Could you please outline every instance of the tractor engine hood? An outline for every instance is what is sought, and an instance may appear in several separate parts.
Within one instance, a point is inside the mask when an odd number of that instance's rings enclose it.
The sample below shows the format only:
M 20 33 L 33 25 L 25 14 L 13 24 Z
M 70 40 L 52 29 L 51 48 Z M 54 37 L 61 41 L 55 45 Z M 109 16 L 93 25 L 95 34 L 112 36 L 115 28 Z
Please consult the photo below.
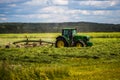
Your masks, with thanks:
M 80 39 L 81 40 L 89 41 L 90 40 L 90 36 L 80 35 L 75 35 L 74 38 L 76 40 Z

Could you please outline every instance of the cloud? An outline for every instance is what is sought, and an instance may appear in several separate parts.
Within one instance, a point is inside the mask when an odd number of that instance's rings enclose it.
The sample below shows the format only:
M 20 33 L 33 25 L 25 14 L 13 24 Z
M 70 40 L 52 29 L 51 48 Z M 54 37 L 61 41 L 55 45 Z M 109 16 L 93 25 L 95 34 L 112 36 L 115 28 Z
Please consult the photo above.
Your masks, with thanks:
M 24 4 L 23 2 L 24 5 L 35 6 L 40 6 L 45 5 L 43 6 L 54 5 L 68 5 L 68 0 L 32 0 L 28 1 L 27 0 Z
M 5 16 L 5 14 L 0 14 L 0 16 Z
M 85 6 L 89 6 L 100 7 L 105 8 L 118 5 L 119 2 L 120 4 L 120 1 L 118 0 L 113 0 L 107 1 L 109 0 L 101 1 L 103 0 L 96 1 L 98 0 L 94 1 L 96 0 L 92 1 L 91 0 L 89 1 L 79 1 L 79 5 Z
M 120 14 L 120 10 L 94 10 L 96 11 L 91 11 L 91 15 L 102 16 L 117 17 L 120 17 L 119 12 Z
M 92 12 L 91 15 L 100 15 L 104 16 L 108 15 L 109 16 L 110 15 L 112 11 L 106 10 L 96 10 L 94 11 L 90 11 Z
M 89 11 L 85 10 L 79 10 L 69 9 L 68 7 L 62 6 L 49 6 L 47 7 L 46 7 L 38 11 L 39 12 L 48 13 L 57 14 L 60 15 L 58 14 L 68 15 L 72 15 L 70 14 L 74 15 L 78 14 L 89 15 L 90 14 Z
M 113 12 L 119 13 L 120 12 L 113 10 L 115 11 L 109 10 L 82 10 L 76 9 L 78 10 L 74 9 L 71 9 L 67 7 L 61 6 L 48 6 L 50 7 L 46 7 L 42 9 L 38 10 L 38 12 L 48 13 L 49 15 L 49 13 L 53 14 L 57 14 L 60 15 L 58 14 L 69 15 L 98 15 L 107 16 L 115 14 Z
M 53 13 L 55 13 L 64 14 L 67 9 L 66 7 L 58 6 L 47 6 L 49 7 L 45 7 L 38 11 L 40 12 Z
M 7 6 L 11 7 L 16 7 L 18 5 L 14 4 L 11 4 Z
M 29 1 L 25 1 L 27 2 L 23 3 L 23 5 L 36 6 L 46 5 L 48 1 L 49 0 L 31 0 Z
M 22 1 L 23 0 L 0 0 L 0 3 L 9 3 Z
M 53 4 L 58 5 L 68 5 L 68 0 L 51 0 Z
M 55 6 L 53 7 L 49 7 L 49 8 L 47 7 L 42 10 L 49 10 L 49 12 L 45 13 L 46 12 L 41 13 L 27 14 L 20 14 L 11 16 L 12 18 L 16 18 L 20 20 L 23 19 L 24 19 L 23 22 L 25 21 L 30 22 L 37 22 L 35 21 L 40 22 L 69 22 L 78 21 L 76 22 L 81 21 L 87 21 L 92 22 L 90 21 L 95 22 L 97 22 L 95 21 L 100 22 L 105 22 L 110 23 L 114 22 L 115 23 L 119 23 L 120 18 L 119 20 L 120 15 L 119 17 L 120 10 L 112 10 L 114 11 L 110 10 L 105 11 L 107 10 L 93 10 L 95 11 L 91 10 L 72 10 L 68 8 L 64 7 L 66 8 L 55 7 Z M 53 9 L 57 9 L 58 11 L 56 12 L 52 12 Z M 66 11 L 65 13 L 61 13 L 64 11 Z M 62 9 L 64 10 L 61 10 Z M 118 22 L 115 22 L 116 21 Z
M 3 4 L 1 4 L 5 6 L 2 7 L 0 9 L 1 10 L 0 15 L 1 19 L 0 17 L 1 22 L 4 21 L 18 21 L 25 22 L 23 21 L 33 22 L 37 21 L 42 22 L 64 22 L 81 21 L 95 21 L 100 22 L 98 21 L 109 22 L 109 21 L 111 22 L 113 21 L 115 23 L 113 19 L 115 19 L 119 24 L 120 22 L 118 22 L 120 17 L 120 10 L 116 9 L 112 9 L 110 8 L 115 8 L 117 6 L 118 9 L 120 0 L 26 0 L 25 2 L 25 0 L 20 3 L 17 1 L 22 1 L 20 0 L 0 0 L 0 4 L 2 2 Z M 74 8 L 74 6 L 80 7 L 78 9 Z M 10 3 L 12 2 L 18 2 L 16 3 Z M 9 4 L 4 4 L 4 3 L 8 3 Z M 69 3 L 72 2 L 73 4 Z M 8 18 L 5 18 L 6 17 Z
M 37 19 L 38 17 L 38 19 L 41 18 L 49 18 L 51 16 L 47 14 L 29 14 L 27 15 L 14 15 L 15 17 L 19 17 L 32 19 L 33 18 Z
M 0 21 L 6 21 L 8 19 L 6 18 L 0 18 Z

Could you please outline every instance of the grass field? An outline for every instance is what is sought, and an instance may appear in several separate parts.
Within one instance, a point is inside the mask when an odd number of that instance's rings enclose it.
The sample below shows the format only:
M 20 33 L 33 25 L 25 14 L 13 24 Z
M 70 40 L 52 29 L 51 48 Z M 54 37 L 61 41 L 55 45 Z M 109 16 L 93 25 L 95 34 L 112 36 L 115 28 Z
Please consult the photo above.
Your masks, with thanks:
M 104 32 L 100 33 L 81 33 L 84 34 L 92 36 L 91 41 L 95 44 L 91 47 L 77 48 L 75 47 L 63 48 L 48 47 L 37 47 L 31 48 L 33 47 L 25 48 L 15 48 L 13 47 L 9 49 L 4 48 L 4 45 L 8 43 L 9 42 L 11 43 L 15 41 L 25 39 L 24 36 L 28 35 L 29 39 L 41 39 L 55 42 L 55 37 L 60 34 L 58 33 L 51 33 L 31 34 L 0 34 L 0 47 L 1 45 L 0 52 L 0 80 L 120 80 L 120 32 L 107 33 Z

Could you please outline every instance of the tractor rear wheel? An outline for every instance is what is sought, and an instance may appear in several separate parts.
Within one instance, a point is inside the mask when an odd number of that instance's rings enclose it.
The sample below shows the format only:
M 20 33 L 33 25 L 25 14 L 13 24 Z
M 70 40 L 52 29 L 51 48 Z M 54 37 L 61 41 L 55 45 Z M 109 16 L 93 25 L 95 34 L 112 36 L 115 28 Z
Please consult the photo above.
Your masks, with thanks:
M 60 38 L 56 40 L 55 47 L 60 48 L 67 47 L 67 44 L 65 40 Z
M 80 41 L 79 41 L 75 43 L 75 47 L 79 47 L 77 48 L 84 47 L 85 46 L 84 42 Z

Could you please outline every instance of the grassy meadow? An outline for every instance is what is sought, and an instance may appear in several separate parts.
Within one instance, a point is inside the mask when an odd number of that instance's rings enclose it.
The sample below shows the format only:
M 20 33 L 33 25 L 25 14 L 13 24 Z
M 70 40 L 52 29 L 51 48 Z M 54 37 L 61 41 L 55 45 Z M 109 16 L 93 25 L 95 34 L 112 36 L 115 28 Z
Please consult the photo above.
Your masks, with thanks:
M 94 32 L 90 33 L 78 33 L 82 35 L 87 35 L 91 36 L 91 41 L 95 44 L 91 47 L 75 48 L 77 47 L 62 48 L 58 48 L 47 46 L 35 47 L 31 47 L 23 48 L 25 47 L 19 48 L 15 48 L 13 44 L 12 47 L 8 49 L 3 47 L 10 42 L 11 43 L 18 40 L 24 40 L 26 35 L 29 39 L 34 39 L 38 40 L 40 39 L 54 42 L 56 36 L 60 35 L 60 33 L 46 33 L 20 34 L 0 34 L 0 80 L 120 80 L 120 32 Z

